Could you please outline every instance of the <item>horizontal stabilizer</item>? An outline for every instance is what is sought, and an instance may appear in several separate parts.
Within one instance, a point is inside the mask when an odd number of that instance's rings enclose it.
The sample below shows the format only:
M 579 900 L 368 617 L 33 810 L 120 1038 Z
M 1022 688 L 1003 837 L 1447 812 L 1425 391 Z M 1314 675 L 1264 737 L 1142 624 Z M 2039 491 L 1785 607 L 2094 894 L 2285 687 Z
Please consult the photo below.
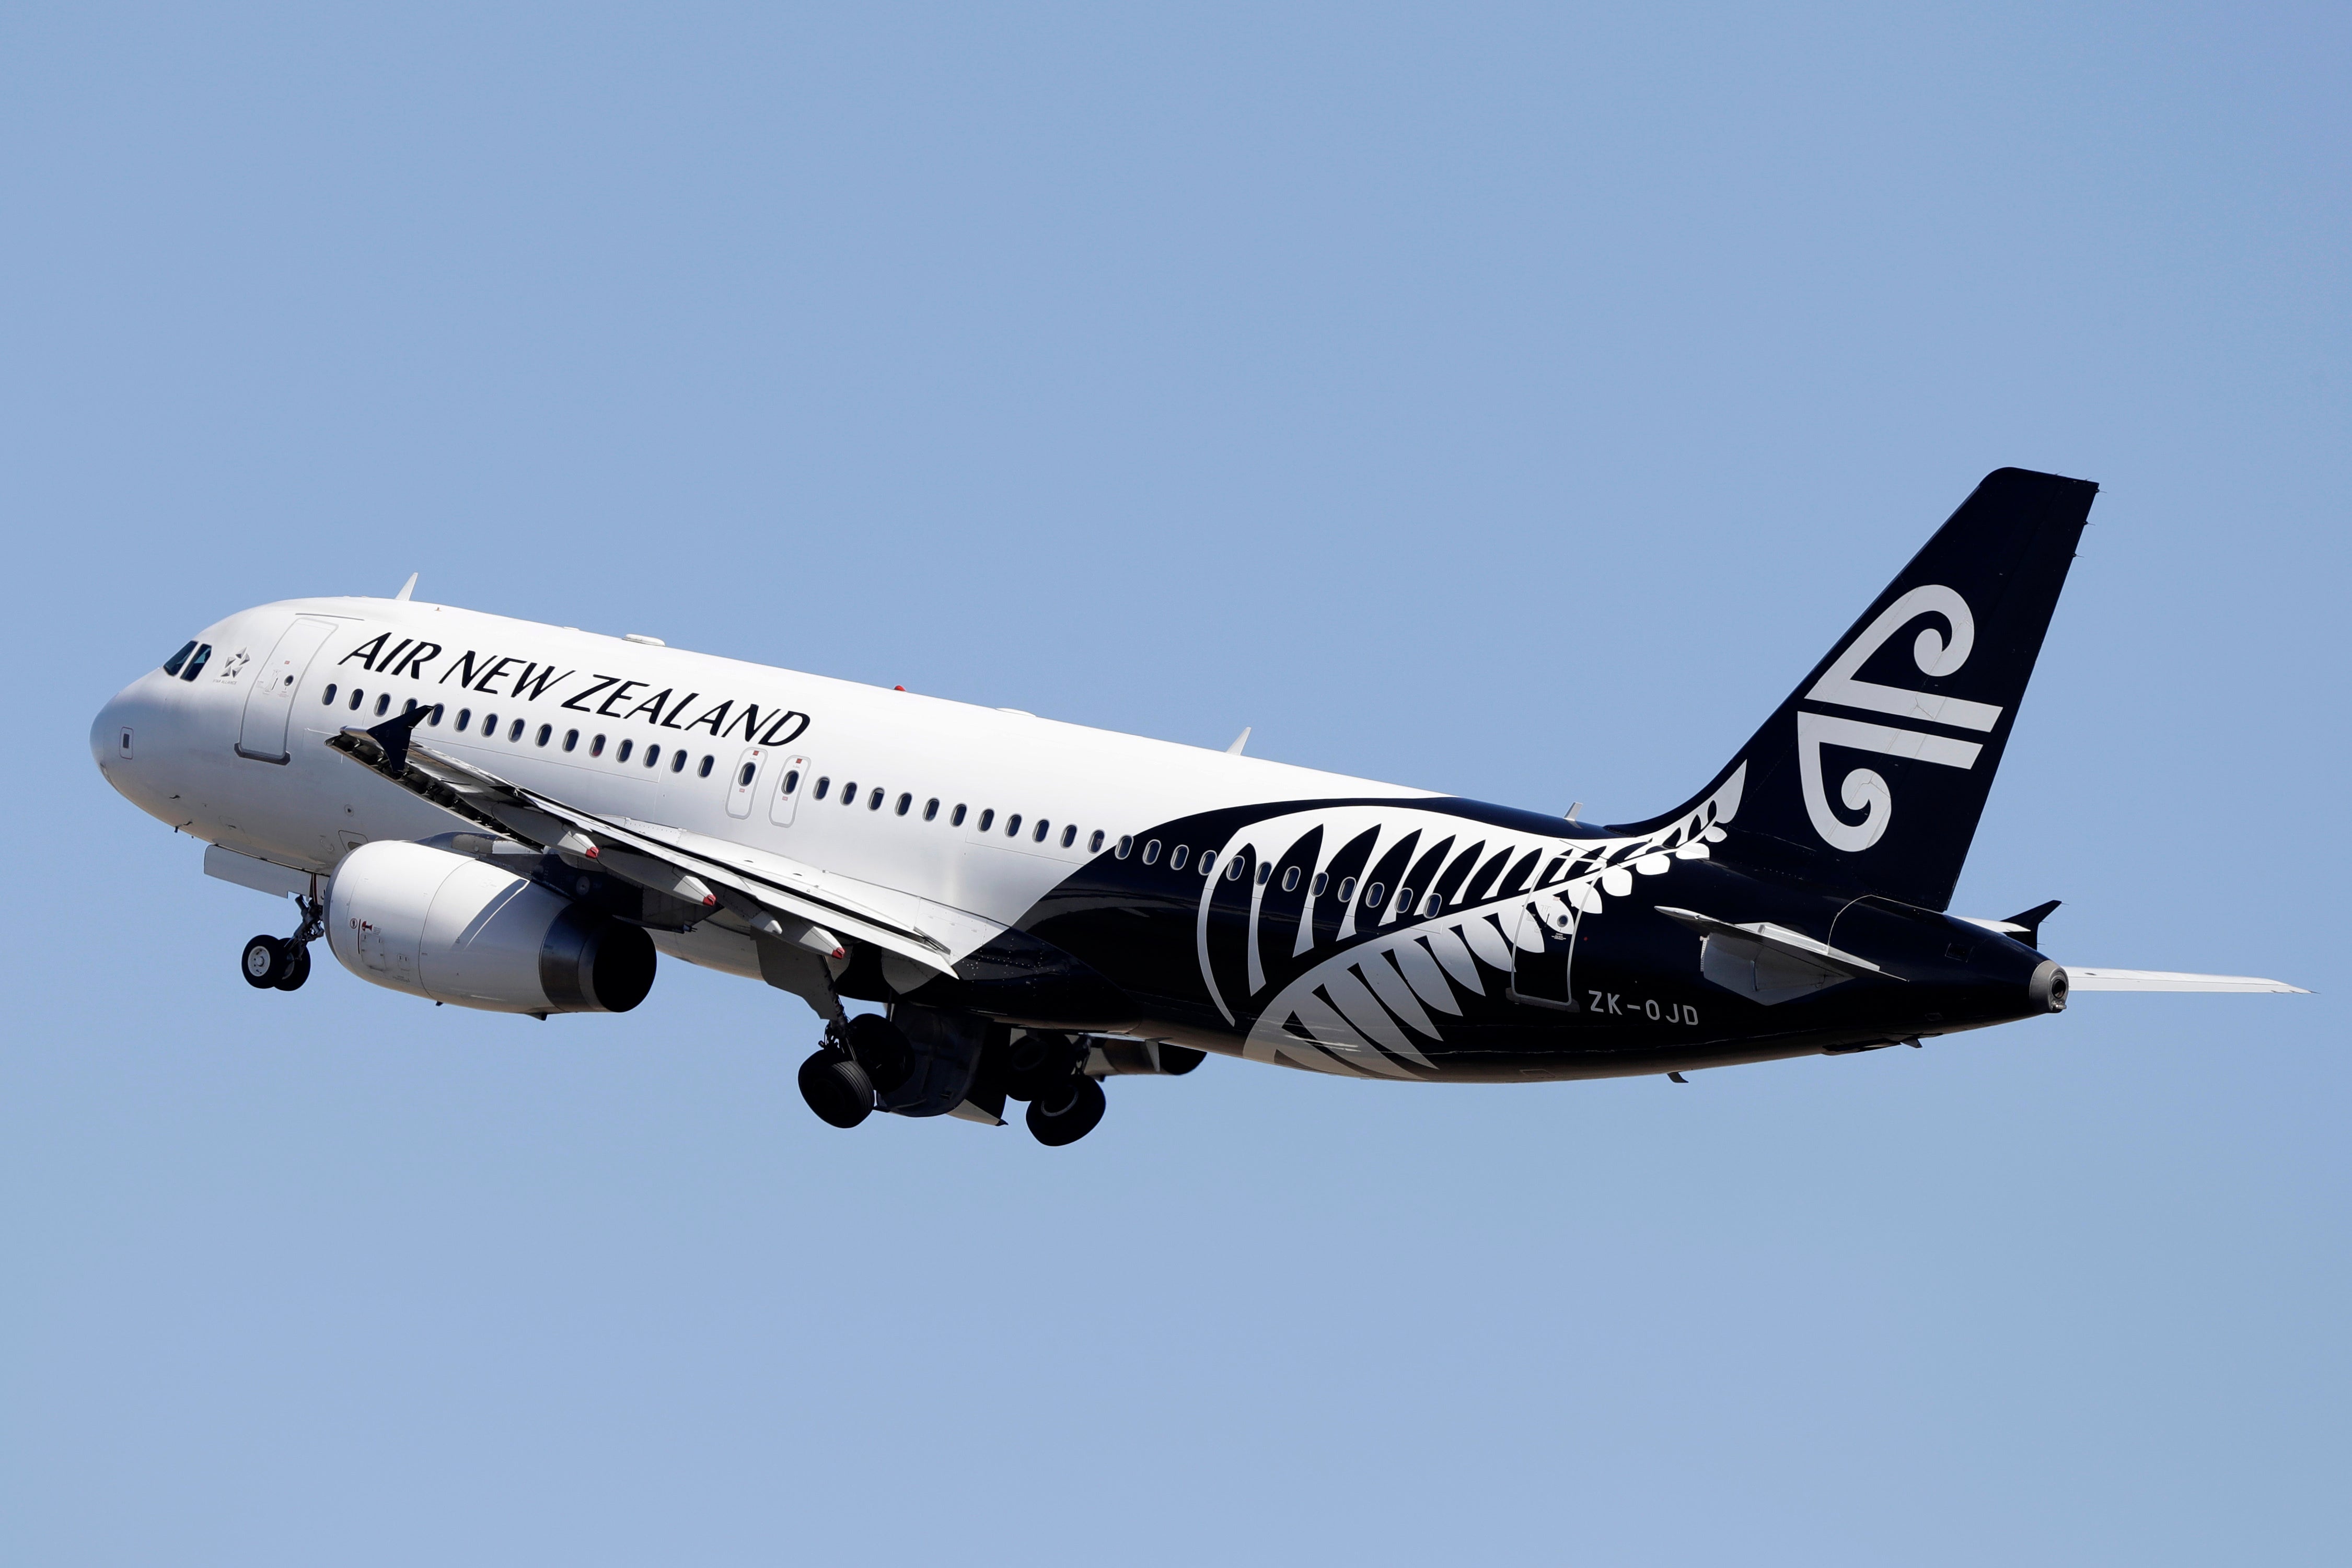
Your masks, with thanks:
M 1657 911 L 1699 933 L 1701 939 L 1701 972 L 1706 979 L 1767 1007 L 1855 978 L 1893 977 L 1874 963 L 1771 923 L 1734 925 L 1689 910 L 1659 905 Z
M 2066 966 L 2065 970 L 2071 992 L 2116 991 L 2309 994 L 2306 989 L 2274 979 L 2262 977 Z

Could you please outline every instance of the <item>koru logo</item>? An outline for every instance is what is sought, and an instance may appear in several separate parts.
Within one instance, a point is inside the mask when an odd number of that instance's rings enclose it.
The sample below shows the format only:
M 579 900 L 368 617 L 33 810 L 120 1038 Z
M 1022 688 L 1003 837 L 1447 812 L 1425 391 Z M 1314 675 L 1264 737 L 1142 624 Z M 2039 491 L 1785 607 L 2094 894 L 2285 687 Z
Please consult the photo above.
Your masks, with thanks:
M 1862 681 L 1855 674 L 1898 632 L 1921 615 L 1940 615 L 1951 627 L 1948 642 L 1933 625 L 1920 630 L 1911 650 L 1917 667 L 1926 676 L 1948 676 L 1965 665 L 1973 646 L 1973 616 L 1966 601 L 1949 587 L 1927 584 L 1905 593 L 1874 621 L 1806 694 L 1806 700 L 1989 733 L 2003 713 L 2001 707 Z M 1810 820 L 1823 840 L 1834 849 L 1850 852 L 1867 849 L 1884 836 L 1893 813 L 1892 791 L 1883 776 L 1869 768 L 1855 768 L 1841 780 L 1838 797 L 1847 810 L 1864 814 L 1859 823 L 1847 822 L 1830 806 L 1822 777 L 1822 747 L 1826 744 L 1964 769 L 1972 768 L 1983 747 L 1979 744 L 1800 708 L 1797 718 L 1801 788 Z

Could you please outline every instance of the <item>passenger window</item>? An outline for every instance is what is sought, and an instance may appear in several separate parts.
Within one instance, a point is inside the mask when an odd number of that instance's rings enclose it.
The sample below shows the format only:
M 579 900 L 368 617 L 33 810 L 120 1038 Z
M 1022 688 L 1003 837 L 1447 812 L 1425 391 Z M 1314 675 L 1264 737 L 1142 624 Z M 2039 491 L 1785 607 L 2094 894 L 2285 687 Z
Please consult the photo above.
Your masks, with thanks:
M 606 743 L 606 736 L 600 734 L 594 737 L 591 744 L 590 754 L 591 758 L 598 758 L 603 755 Z
M 1051 827 L 1050 821 L 1044 819 L 1038 819 L 1033 835 L 1033 841 L 1041 843 L 1045 841 Z
M 906 816 L 910 809 L 913 799 L 910 792 L 902 792 L 897 801 L 894 814 L 900 817 Z
M 1286 868 L 1281 889 L 1286 893 L 1296 891 L 1301 876 L 1301 869 L 1296 865 Z
M 562 749 L 567 753 L 575 750 L 580 737 L 580 732 L 575 728 L 567 731 L 562 745 Z
M 831 783 L 829 777 L 821 777 L 815 785 L 813 793 L 814 800 L 822 800 L 826 798 Z
M 1373 910 L 1378 908 L 1385 895 L 1384 884 L 1374 883 L 1366 887 L 1365 906 Z
M 1228 881 L 1237 880 L 1243 873 L 1244 862 L 1241 856 L 1237 855 L 1229 859 L 1226 863 L 1225 876 Z
M 788 770 L 782 785 L 782 793 L 789 797 L 797 789 L 801 778 L 801 772 L 797 768 Z
M 404 702 L 403 716 L 404 716 L 416 711 L 418 705 L 415 699 L 409 699 Z
M 715 757 L 706 754 L 701 760 L 698 772 L 698 777 L 707 779 L 711 775 L 715 763 Z M 673 766 L 673 772 L 682 769 L 687 755 L 681 751 L 677 755 Z
M 1005 831 L 1007 837 L 1017 837 L 1022 825 L 1023 819 L 1021 814 L 1015 812 L 1008 818 Z
M 923 816 L 923 820 L 928 822 L 936 820 L 941 802 L 938 798 L 932 798 L 927 803 Z
M 379 695 L 373 710 L 378 717 L 383 716 L 388 710 L 390 700 L 389 694 Z
M 462 734 L 470 727 L 473 715 L 468 707 L 460 710 L 455 727 Z
M 956 827 L 961 826 L 966 818 L 967 810 L 966 804 L 959 803 L 953 810 L 950 815 L 950 825 Z
M 520 717 L 510 722 L 507 737 L 509 743 L 520 743 L 524 733 L 526 721 Z
M 871 789 L 867 804 L 869 810 L 878 810 L 884 803 L 887 792 L 880 787 L 876 787 Z
M 1091 834 L 1089 841 L 1089 852 L 1098 854 L 1102 849 L 1105 841 L 1105 834 L 1103 831 L 1097 830 Z
M 173 676 L 178 675 L 184 664 L 198 646 L 194 640 L 190 640 L 162 666 L 163 673 Z M 330 685 L 328 701 L 331 702 L 333 687 Z
M 364 691 L 355 687 L 352 692 L 349 700 L 348 706 L 351 710 L 356 712 L 361 707 L 364 698 Z
M 538 729 L 535 739 L 537 747 L 543 747 L 549 744 L 552 735 L 551 725 L 542 724 Z
M 1433 893 L 1428 896 L 1424 915 L 1434 916 L 1441 912 L 1444 901 L 1442 894 Z
M 1262 862 L 1259 865 L 1255 880 L 1257 884 L 1263 888 L 1270 879 L 1273 867 L 1271 862 Z
M 756 763 L 745 762 L 738 772 L 738 788 L 748 788 L 751 783 L 756 773 Z
M 855 805 L 858 788 L 855 781 L 848 781 L 844 786 L 841 798 L 845 806 Z
M 1205 877 L 1211 874 L 1216 862 L 1215 852 L 1204 851 L 1199 863 L 1200 874 Z
M 322 696 L 322 706 L 332 706 L 337 695 L 338 686 L 336 683 L 330 683 L 325 688 Z
M 1160 841 L 1155 839 L 1147 841 L 1144 847 L 1141 859 L 1143 864 L 1148 866 L 1157 862 L 1160 851 Z
M 1066 849 L 1071 848 L 1075 841 L 1076 834 L 1076 830 L 1073 824 L 1065 828 L 1061 841 L 1062 847 Z
M 1322 896 L 1328 883 L 1328 873 L 1317 873 L 1309 888 L 1311 897 L 1318 898 Z
M 976 826 L 976 831 L 984 833 L 990 831 L 994 820 L 995 814 L 992 809 L 983 809 Z
M 662 747 L 656 743 L 646 747 L 645 765 L 649 768 L 656 767 L 662 756 Z
M 203 644 L 198 647 L 190 662 L 181 673 L 180 679 L 192 682 L 196 679 L 207 662 L 212 649 L 211 644 Z
M 1115 859 L 1124 861 L 1129 855 L 1132 847 L 1133 841 L 1131 835 L 1122 835 L 1118 841 L 1114 852 Z
M 1171 852 L 1169 862 L 1171 870 L 1181 870 L 1186 864 L 1190 855 L 1189 845 L 1179 845 Z
M 1409 887 L 1401 887 L 1397 895 L 1397 908 L 1400 918 L 1411 916 L 1414 903 L 1414 891 Z
M 616 761 L 625 763 L 630 759 L 634 747 L 634 740 L 625 738 L 616 749 Z
M 440 725 L 444 711 L 442 705 L 436 704 L 429 712 L 426 722 L 430 726 L 436 727 Z

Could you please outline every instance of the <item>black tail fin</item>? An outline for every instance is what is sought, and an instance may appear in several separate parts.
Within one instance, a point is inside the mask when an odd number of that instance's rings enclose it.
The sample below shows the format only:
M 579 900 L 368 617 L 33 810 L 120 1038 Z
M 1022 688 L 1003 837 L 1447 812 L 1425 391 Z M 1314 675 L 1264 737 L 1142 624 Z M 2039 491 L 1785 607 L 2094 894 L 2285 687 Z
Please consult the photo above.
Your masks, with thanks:
M 1970 843 L 2097 486 L 2090 482 L 2008 468 L 1990 474 L 1704 793 L 1684 808 L 1641 827 L 1666 825 L 1717 796 L 1727 835 L 1718 852 L 1727 861 L 1777 870 L 1816 883 L 1945 909 Z

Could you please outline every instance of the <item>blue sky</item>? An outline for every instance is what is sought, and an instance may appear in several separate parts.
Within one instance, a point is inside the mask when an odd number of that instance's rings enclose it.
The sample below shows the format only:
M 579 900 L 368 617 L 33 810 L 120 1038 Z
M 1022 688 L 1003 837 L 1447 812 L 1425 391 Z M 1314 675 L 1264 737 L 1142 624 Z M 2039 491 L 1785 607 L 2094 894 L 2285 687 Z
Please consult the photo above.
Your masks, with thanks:
M 2347 1266 L 2343 834 L 2347 362 L 2347 19 L 2340 7 L 1519 8 L 116 7 L 11 10 L 0 77 L 0 464 L 16 667 L 9 1026 L 0 1040 L 0 1533 L 39 1563 L 990 1562 L 2336 1563 L 2345 1557 Z M 1103 1129 L 1064 1152 L 958 1123 L 816 1124 L 792 1087 L 814 1020 L 777 992 L 672 966 L 636 1013 L 540 1024 L 412 1003 L 323 967 L 299 995 L 252 993 L 231 972 L 244 936 L 289 921 L 104 787 L 84 737 L 110 692 L 231 608 L 309 592 L 418 595 L 1211 746 L 1252 725 L 1257 754 L 1606 821 L 1662 810 L 1704 781 L 1986 470 L 2013 463 L 2105 486 L 1955 904 L 1990 916 L 2061 896 L 2044 942 L 2062 960 L 2284 975 L 2313 998 L 2083 997 L 2064 1017 L 1903 1051 L 1615 1083 L 1411 1090 L 1214 1061 L 1182 1081 L 1116 1082 Z

